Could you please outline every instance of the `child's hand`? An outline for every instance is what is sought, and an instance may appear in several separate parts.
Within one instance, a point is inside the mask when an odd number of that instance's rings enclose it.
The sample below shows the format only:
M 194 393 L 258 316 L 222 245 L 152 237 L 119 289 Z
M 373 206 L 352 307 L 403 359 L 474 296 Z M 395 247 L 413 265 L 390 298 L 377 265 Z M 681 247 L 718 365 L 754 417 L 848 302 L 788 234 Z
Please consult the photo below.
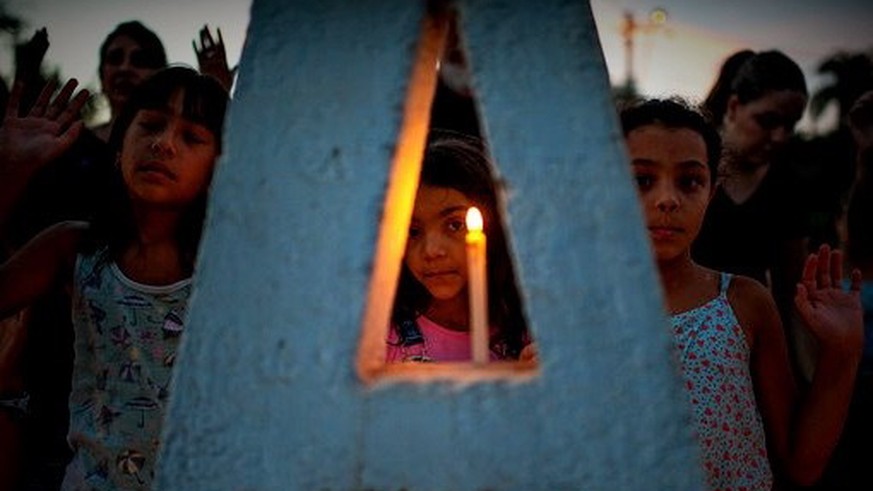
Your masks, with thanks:
M 217 79 L 226 90 L 230 91 L 235 73 L 237 68 L 232 69 L 228 66 L 225 48 L 220 28 L 217 31 L 217 40 L 213 38 L 209 30 L 208 26 L 205 25 L 199 32 L 201 46 L 198 48 L 196 40 L 192 41 L 193 47 L 198 59 L 199 71 L 203 74 L 210 75 Z
M 840 353 L 845 355 L 860 356 L 863 344 L 863 312 L 860 299 L 861 273 L 857 270 L 852 271 L 850 291 L 845 291 L 842 287 L 842 253 L 838 250 L 831 251 L 828 245 L 822 245 L 817 254 L 812 254 L 808 257 L 804 266 L 802 282 L 797 285 L 795 303 L 803 319 L 820 344 L 824 352 Z
M 16 73 L 15 78 L 18 80 L 31 81 L 40 79 L 40 68 L 42 64 L 49 45 L 47 30 L 43 27 L 35 32 L 31 39 L 22 45 L 16 56 Z
M 538 362 L 538 352 L 537 347 L 535 343 L 530 343 L 523 348 L 521 352 L 519 357 L 519 361 L 534 362 Z
M 71 78 L 52 101 L 52 95 L 58 84 L 49 82 L 43 89 L 30 111 L 24 116 L 19 116 L 21 98 L 24 91 L 24 83 L 17 80 L 9 97 L 3 120 L 0 124 L 0 175 L 19 173 L 29 174 L 63 154 L 76 140 L 84 124 L 79 119 L 79 113 L 89 96 L 88 90 L 82 90 L 71 99 L 72 94 L 77 85 L 77 81 Z

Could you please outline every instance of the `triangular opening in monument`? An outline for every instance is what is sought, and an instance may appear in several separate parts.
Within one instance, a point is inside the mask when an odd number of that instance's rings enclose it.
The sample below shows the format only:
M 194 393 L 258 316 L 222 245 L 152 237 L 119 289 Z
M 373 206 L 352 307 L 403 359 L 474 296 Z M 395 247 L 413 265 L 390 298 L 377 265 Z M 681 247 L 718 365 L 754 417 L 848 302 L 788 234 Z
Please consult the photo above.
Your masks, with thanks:
M 517 283 L 516 271 L 504 217 L 505 195 L 480 122 L 467 54 L 456 11 L 446 2 L 433 2 L 424 23 L 405 103 L 400 131 L 392 162 L 363 323 L 356 370 L 363 381 L 391 380 L 421 381 L 444 380 L 466 383 L 487 380 L 525 380 L 538 373 L 538 363 L 531 357 L 533 345 Z M 474 171 L 469 180 L 488 183 L 488 193 L 461 192 L 471 204 L 482 203 L 486 223 L 484 229 L 487 245 L 487 270 L 476 283 L 470 257 L 475 254 L 469 232 L 460 220 L 467 210 L 456 206 L 430 225 L 434 230 L 445 229 L 460 239 L 465 262 L 462 296 L 470 299 L 466 326 L 454 326 L 471 331 L 471 358 L 433 363 L 420 363 L 434 359 L 424 331 L 435 327 L 421 324 L 440 320 L 430 318 L 427 306 L 430 290 L 420 280 L 425 280 L 419 268 L 414 274 L 407 257 L 420 239 L 420 219 L 414 216 L 417 193 L 424 188 L 460 188 L 442 181 L 431 182 L 434 159 L 473 160 Z M 488 291 L 483 294 L 469 294 L 469 290 Z M 478 282 L 487 288 L 473 288 Z

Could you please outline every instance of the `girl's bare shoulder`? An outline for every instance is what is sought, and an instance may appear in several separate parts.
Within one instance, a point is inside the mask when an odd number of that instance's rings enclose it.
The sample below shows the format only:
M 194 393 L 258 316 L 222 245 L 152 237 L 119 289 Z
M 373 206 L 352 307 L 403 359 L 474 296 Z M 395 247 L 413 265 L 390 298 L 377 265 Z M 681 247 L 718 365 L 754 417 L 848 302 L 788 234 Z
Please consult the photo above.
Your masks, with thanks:
M 14 254 L 0 266 L 0 316 L 9 315 L 28 305 L 47 292 L 59 281 L 68 282 L 72 277 L 71 273 L 83 234 L 88 230 L 88 224 L 83 222 L 61 222 L 42 231 Z
M 8 264 L 17 264 L 37 270 L 41 267 L 50 267 L 54 265 L 53 269 L 64 268 L 72 265 L 81 243 L 90 226 L 87 222 L 77 221 L 65 221 L 49 226 L 34 237 L 11 258 Z
M 58 237 L 71 237 L 80 236 L 90 228 L 90 224 L 85 221 L 69 221 L 62 221 L 48 227 L 39 234 L 49 234 Z
M 764 330 L 779 327 L 780 320 L 777 308 L 771 293 L 768 288 L 758 281 L 752 278 L 740 275 L 735 275 L 732 280 L 727 292 L 728 300 L 742 328 L 751 338 L 755 338 Z
M 766 286 L 753 278 L 741 275 L 734 275 L 731 280 L 728 290 L 728 296 L 733 307 L 736 299 L 737 305 L 742 304 L 772 301 L 772 296 Z
M 84 235 L 88 231 L 90 226 L 88 222 L 78 221 L 64 221 L 50 226 L 38 234 L 31 242 L 53 249 L 59 253 L 66 254 L 73 254 L 76 250 Z

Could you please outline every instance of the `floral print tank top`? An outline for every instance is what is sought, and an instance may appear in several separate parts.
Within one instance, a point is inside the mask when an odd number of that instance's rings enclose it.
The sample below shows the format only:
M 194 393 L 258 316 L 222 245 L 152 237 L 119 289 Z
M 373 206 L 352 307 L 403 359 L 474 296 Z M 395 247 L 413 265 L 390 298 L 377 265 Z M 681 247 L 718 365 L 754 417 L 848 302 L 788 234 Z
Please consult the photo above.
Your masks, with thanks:
M 699 307 L 671 316 L 675 345 L 678 351 L 685 388 L 690 398 L 696 435 L 701 449 L 702 461 L 709 488 L 715 490 L 771 490 L 773 479 L 767 456 L 764 428 L 757 407 L 750 370 L 750 350 L 743 331 L 727 298 L 731 275 L 721 272 L 718 296 Z

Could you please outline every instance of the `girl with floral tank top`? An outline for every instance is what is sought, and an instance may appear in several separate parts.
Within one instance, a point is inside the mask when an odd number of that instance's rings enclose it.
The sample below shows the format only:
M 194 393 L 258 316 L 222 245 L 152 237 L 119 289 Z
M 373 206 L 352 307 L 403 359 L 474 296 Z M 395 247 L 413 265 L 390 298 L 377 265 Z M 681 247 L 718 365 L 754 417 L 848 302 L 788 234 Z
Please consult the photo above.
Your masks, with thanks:
M 72 292 L 72 317 L 75 339 L 68 440 L 73 452 L 61 489 L 67 490 L 150 490 L 177 346 L 181 337 L 211 176 L 220 151 L 227 92 L 218 82 L 189 68 L 179 66 L 161 70 L 137 87 L 114 124 L 109 141 L 117 156 L 113 188 L 104 190 L 107 201 L 91 222 L 61 222 L 41 232 L 0 267 L 0 315 L 6 316 L 31 303 L 55 283 L 67 284 Z M 69 147 L 82 127 L 76 115 L 87 98 L 86 90 L 71 98 L 76 82 L 71 80 L 52 100 L 53 86 L 46 87 L 32 108 L 20 116 L 21 84 L 13 89 L 0 130 L 0 176 L 0 197 L 0 223 L 9 212 L 12 197 L 19 196 L 30 175 Z
M 859 296 L 861 273 L 853 270 L 849 291 L 842 290 L 842 254 L 823 246 L 808 257 L 794 298 L 798 313 L 821 345 L 815 377 L 805 394 L 799 394 L 791 369 L 779 314 L 770 291 L 753 279 L 721 273 L 697 265 L 691 260 L 690 247 L 699 231 L 715 184 L 715 170 L 721 149 L 720 138 L 699 113 L 677 100 L 650 100 L 622 109 L 621 120 L 645 221 L 671 321 L 675 347 L 692 412 L 692 418 L 708 487 L 715 490 L 768 490 L 782 478 L 803 486 L 817 482 L 843 429 L 862 346 L 862 311 Z

